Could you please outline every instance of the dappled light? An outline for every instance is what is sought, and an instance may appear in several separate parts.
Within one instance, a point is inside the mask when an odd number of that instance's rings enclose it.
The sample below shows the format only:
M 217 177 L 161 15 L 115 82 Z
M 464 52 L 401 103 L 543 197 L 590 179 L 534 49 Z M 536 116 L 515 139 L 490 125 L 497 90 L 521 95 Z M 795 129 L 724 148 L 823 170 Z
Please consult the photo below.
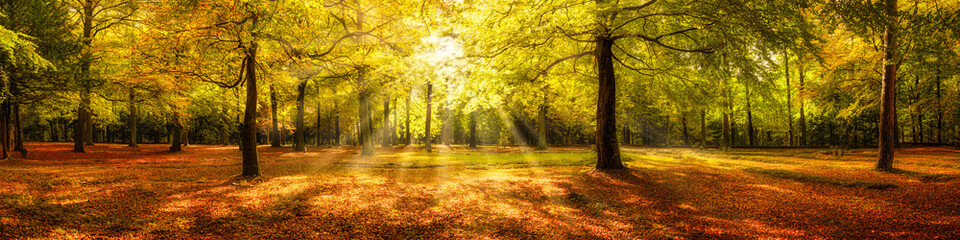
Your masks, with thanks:
M 0 239 L 960 239 L 960 67 L 960 0 L 436 0 L 0 0 Z
M 629 171 L 600 172 L 591 170 L 588 148 L 564 147 L 529 155 L 516 148 L 467 149 L 454 146 L 444 153 L 411 152 L 402 147 L 381 149 L 374 158 L 357 157 L 359 148 L 308 148 L 306 153 L 261 147 L 264 177 L 257 180 L 230 179 L 239 166 L 229 156 L 240 152 L 215 146 L 189 146 L 179 155 L 149 154 L 130 159 L 90 163 L 53 157 L 43 158 L 71 148 L 68 144 L 28 144 L 39 157 L 0 163 L 3 236 L 42 237 L 98 236 L 146 238 L 170 237 L 183 238 L 225 237 L 256 238 L 405 238 L 428 237 L 453 238 L 495 237 L 500 238 L 605 238 L 610 239 L 676 237 L 689 238 L 800 238 L 896 237 L 921 238 L 957 236 L 959 195 L 944 195 L 960 183 L 954 178 L 925 179 L 926 174 L 960 177 L 959 168 L 924 166 L 927 160 L 956 156 L 935 154 L 954 150 L 930 147 L 905 149 L 911 158 L 900 163 L 905 173 L 883 173 L 870 170 L 868 160 L 857 160 L 856 154 L 869 154 L 868 149 L 843 157 L 818 157 L 816 151 L 804 150 L 769 151 L 743 148 L 743 155 L 709 150 L 624 148 Z M 165 151 L 166 146 L 144 144 L 137 150 L 111 144 L 101 144 L 117 159 L 130 154 Z M 896 188 L 873 189 L 865 185 L 844 185 L 817 181 L 821 179 L 892 183 Z M 785 173 L 806 174 L 801 179 Z M 960 164 L 958 160 L 940 160 Z

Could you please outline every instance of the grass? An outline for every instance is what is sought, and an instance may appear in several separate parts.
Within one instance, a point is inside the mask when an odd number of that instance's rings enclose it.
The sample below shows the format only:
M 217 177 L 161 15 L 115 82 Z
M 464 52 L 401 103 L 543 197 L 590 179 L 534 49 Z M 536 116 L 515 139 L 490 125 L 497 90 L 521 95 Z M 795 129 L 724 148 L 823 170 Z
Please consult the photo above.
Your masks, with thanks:
M 165 145 L 144 145 L 135 151 L 122 145 L 97 144 L 88 155 L 70 152 L 70 144 L 29 143 L 32 158 L 0 162 L 0 239 L 432 239 L 603 239 L 824 238 L 960 238 L 960 193 L 956 192 L 960 170 L 949 166 L 923 166 L 910 163 L 937 161 L 943 165 L 960 164 L 955 156 L 943 157 L 943 149 L 919 149 L 897 163 L 902 169 L 894 174 L 872 171 L 871 162 L 829 157 L 818 159 L 805 158 L 817 150 L 797 149 L 765 149 L 723 153 L 712 150 L 657 148 L 624 148 L 622 157 L 631 171 L 593 172 L 594 159 L 589 147 L 559 147 L 536 152 L 515 148 L 437 148 L 441 153 L 424 153 L 422 149 L 397 147 L 378 150 L 375 157 L 360 157 L 356 148 L 311 148 L 305 153 L 286 148 L 260 148 L 261 179 L 239 179 L 239 152 L 229 147 L 192 145 L 179 154 L 165 153 Z

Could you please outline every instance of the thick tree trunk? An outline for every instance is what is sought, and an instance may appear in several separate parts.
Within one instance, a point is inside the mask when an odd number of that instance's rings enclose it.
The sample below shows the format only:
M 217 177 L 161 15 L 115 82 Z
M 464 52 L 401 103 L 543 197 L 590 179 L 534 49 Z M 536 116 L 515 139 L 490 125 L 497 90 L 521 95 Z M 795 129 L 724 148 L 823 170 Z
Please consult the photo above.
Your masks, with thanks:
M 182 132 L 183 128 L 181 123 L 180 114 L 174 110 L 173 119 L 169 126 L 171 131 L 170 136 L 171 134 L 171 147 L 168 149 L 172 152 L 177 152 L 182 151 L 181 145 L 182 145 L 183 134 Z
M 138 147 L 137 136 L 137 127 L 138 109 L 136 105 L 136 95 L 135 90 L 131 89 L 129 94 L 128 103 L 129 118 L 127 124 L 128 131 L 130 135 L 128 142 L 128 146 L 133 147 Z
M 621 161 L 619 146 L 616 137 L 616 78 L 613 63 L 613 55 L 612 48 L 615 41 L 604 33 L 597 36 L 595 42 L 596 46 L 594 54 L 597 63 L 598 77 L 598 99 L 596 116 L 597 120 L 595 133 L 596 137 L 597 162 L 596 169 L 622 169 L 626 168 Z
M 74 135 L 74 152 L 85 152 L 84 147 L 84 137 L 86 136 L 85 132 L 92 130 L 87 128 L 90 125 L 86 123 L 90 121 L 89 104 L 89 90 L 82 90 L 81 97 L 81 103 L 78 109 L 78 118 L 75 126 Z
M 472 148 L 477 148 L 477 131 L 476 133 L 477 127 L 477 118 L 478 112 L 475 108 L 470 114 L 469 119 L 469 147 Z
M 271 147 L 282 147 L 281 138 L 278 123 L 278 118 L 277 107 L 278 107 L 275 87 L 272 83 L 269 87 L 270 94 L 272 121 L 271 133 L 269 137 L 271 141 Z
M 431 132 L 432 106 L 432 94 L 433 90 L 432 83 L 428 82 L 427 87 L 426 106 L 425 127 L 424 140 L 424 144 L 426 152 L 432 152 L 431 145 L 432 141 Z M 409 123 L 408 126 L 409 128 Z
M 85 133 L 84 139 L 86 147 L 87 146 L 93 146 L 94 144 L 93 133 L 95 129 L 93 123 L 92 112 L 88 110 L 86 125 L 84 135 Z
M 897 47 L 896 37 L 897 35 L 897 27 L 896 23 L 897 15 L 897 0 L 885 0 L 885 9 L 890 19 L 886 19 L 886 27 L 884 35 L 884 63 L 880 103 L 881 109 L 881 118 L 879 122 L 880 134 L 879 138 L 877 170 L 889 171 L 893 169 L 892 165 L 894 157 L 894 139 L 895 103 L 894 92 L 895 94 Z
M 547 135 L 547 128 L 548 120 L 547 116 L 548 108 L 547 110 L 546 98 L 545 101 L 539 108 L 538 139 L 538 144 L 535 150 L 548 150 Z
M 298 87 L 297 104 L 297 110 L 296 129 L 294 147 L 295 151 L 305 151 L 305 135 L 304 112 L 305 90 L 307 82 L 308 81 L 304 80 L 299 83 Z
M 15 128 L 14 137 L 15 142 L 14 145 L 14 151 L 17 151 L 21 153 L 21 157 L 25 157 L 27 151 L 24 147 L 23 142 L 23 138 L 22 121 L 20 109 L 20 103 L 13 103 L 13 112 L 14 130 Z
M 258 102 L 257 93 L 256 56 L 258 49 L 258 44 L 254 41 L 247 50 L 246 72 L 247 78 L 247 83 L 244 119 L 244 123 L 241 136 L 242 154 L 242 176 L 247 177 L 256 177 L 260 176 L 260 172 L 258 164 L 257 135 L 257 108 Z
M 367 90 L 362 90 L 359 96 L 359 115 L 360 120 L 359 139 L 361 146 L 361 156 L 370 156 L 374 155 L 373 146 L 373 139 L 371 138 L 373 125 L 371 116 L 370 94 Z M 365 72 L 361 69 L 358 76 L 358 81 L 362 87 L 365 83 Z

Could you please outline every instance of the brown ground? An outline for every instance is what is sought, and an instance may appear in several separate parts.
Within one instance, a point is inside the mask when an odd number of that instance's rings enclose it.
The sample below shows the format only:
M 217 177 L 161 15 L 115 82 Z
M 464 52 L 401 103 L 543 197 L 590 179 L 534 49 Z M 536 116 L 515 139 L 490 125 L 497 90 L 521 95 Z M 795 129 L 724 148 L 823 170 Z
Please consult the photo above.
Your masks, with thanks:
M 960 235 L 960 150 L 935 147 L 900 149 L 895 174 L 872 171 L 875 150 L 855 150 L 840 158 L 823 149 L 738 149 L 726 154 L 710 150 L 659 148 L 623 148 L 624 157 L 632 171 L 607 173 L 592 172 L 589 148 L 576 147 L 554 148 L 547 152 L 513 148 L 488 147 L 478 151 L 457 147 L 440 149 L 440 153 L 426 154 L 419 149 L 398 147 L 378 150 L 378 157 L 360 158 L 355 148 L 309 148 L 307 153 L 293 152 L 291 148 L 260 147 L 262 179 L 250 182 L 230 179 L 240 172 L 239 153 L 235 147 L 189 145 L 183 153 L 166 153 L 167 145 L 144 145 L 139 148 L 101 144 L 88 148 L 88 153 L 73 153 L 66 143 L 30 143 L 28 159 L 0 161 L 0 239 L 38 238 L 42 239 L 89 238 L 146 239 L 435 239 L 532 239 L 729 238 L 812 238 L 839 239 L 856 238 L 959 239 Z

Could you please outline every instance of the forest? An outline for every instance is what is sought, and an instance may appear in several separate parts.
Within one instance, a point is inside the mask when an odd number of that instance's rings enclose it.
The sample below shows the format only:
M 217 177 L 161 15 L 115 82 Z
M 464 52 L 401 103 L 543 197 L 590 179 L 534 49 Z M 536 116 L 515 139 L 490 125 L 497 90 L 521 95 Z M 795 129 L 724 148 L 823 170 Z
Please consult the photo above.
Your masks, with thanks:
M 0 239 L 583 239 L 904 238 L 909 239 L 960 238 L 960 91 L 960 0 L 166 0 L 0 0 Z

